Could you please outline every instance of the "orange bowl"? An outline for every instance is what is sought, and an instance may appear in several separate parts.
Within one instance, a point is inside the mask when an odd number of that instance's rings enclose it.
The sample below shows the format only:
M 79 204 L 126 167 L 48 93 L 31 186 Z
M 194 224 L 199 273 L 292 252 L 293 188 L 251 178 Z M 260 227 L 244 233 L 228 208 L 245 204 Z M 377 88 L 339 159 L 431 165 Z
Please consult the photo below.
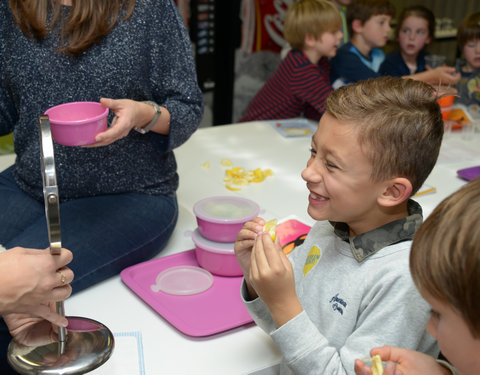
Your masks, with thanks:
M 455 97 L 455 95 L 445 95 L 447 96 L 443 96 L 437 99 L 437 101 L 441 108 L 449 107 L 453 104 Z

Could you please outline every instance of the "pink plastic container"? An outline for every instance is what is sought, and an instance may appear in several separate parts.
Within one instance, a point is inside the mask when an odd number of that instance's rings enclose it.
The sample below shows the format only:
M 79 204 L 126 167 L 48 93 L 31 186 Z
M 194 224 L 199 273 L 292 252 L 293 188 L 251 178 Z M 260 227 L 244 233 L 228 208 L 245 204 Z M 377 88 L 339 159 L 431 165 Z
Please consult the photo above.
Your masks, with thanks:
M 257 216 L 260 210 L 259 206 L 254 202 L 245 198 L 224 196 L 216 196 L 201 200 L 194 205 L 193 211 L 196 216 L 198 225 L 198 229 L 201 235 L 212 241 L 223 242 L 234 242 L 238 233 L 242 228 L 245 222 L 252 219 Z
M 104 107 L 98 102 L 72 102 L 59 105 L 49 109 L 44 113 L 49 116 L 51 127 L 52 136 L 56 143 L 67 146 L 78 146 L 91 144 L 95 142 L 95 136 L 99 133 L 107 130 L 107 116 L 110 110 Z
M 234 243 L 221 243 L 208 240 L 201 235 L 198 228 L 192 233 L 192 239 L 195 244 L 195 255 L 198 263 L 202 268 L 207 270 L 214 274 L 222 276 L 239 276 L 243 275 L 242 269 L 238 263 L 234 251 Z

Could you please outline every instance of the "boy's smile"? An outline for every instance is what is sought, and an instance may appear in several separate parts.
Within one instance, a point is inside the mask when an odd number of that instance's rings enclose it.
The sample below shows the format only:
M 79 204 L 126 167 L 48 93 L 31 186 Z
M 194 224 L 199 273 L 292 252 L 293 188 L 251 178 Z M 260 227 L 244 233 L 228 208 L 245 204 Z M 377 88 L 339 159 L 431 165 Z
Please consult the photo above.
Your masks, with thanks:
M 385 188 L 384 182 L 375 182 L 371 180 L 372 166 L 360 146 L 358 142 L 355 126 L 338 120 L 327 112 L 322 116 L 317 130 L 312 139 L 311 155 L 306 167 L 302 174 L 302 178 L 306 181 L 309 192 L 308 214 L 316 220 L 329 220 L 348 223 L 352 234 L 361 234 L 384 224 L 384 218 L 377 202 L 377 198 Z

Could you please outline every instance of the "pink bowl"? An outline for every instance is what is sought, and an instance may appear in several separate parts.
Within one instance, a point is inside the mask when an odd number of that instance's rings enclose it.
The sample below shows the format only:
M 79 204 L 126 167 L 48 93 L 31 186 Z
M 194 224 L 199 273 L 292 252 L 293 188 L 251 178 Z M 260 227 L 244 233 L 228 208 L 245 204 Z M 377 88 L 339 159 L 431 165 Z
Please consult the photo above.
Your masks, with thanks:
M 67 146 L 80 146 L 95 143 L 95 136 L 99 133 L 107 130 L 107 116 L 109 112 L 108 108 L 103 107 L 101 103 L 97 102 L 73 102 L 59 105 L 49 109 L 44 113 L 49 116 L 51 126 L 52 138 L 58 143 Z
M 236 258 L 234 251 L 234 243 L 221 243 L 208 240 L 200 234 L 199 227 L 192 233 L 192 239 L 195 244 L 195 253 L 198 264 L 203 268 L 214 274 L 222 276 L 242 276 L 243 274 L 242 270 Z
M 217 196 L 206 198 L 196 203 L 193 209 L 197 219 L 198 227 L 200 234 L 204 237 L 212 241 L 223 242 L 234 242 L 238 233 L 242 228 L 245 222 L 256 217 L 260 210 L 259 206 L 254 202 L 245 198 L 225 196 Z

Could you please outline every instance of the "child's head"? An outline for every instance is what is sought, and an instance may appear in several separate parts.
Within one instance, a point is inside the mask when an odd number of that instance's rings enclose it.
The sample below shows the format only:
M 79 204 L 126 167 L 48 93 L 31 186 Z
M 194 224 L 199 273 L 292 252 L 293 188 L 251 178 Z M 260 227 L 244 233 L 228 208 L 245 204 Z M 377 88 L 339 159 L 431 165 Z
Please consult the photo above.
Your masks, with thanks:
M 458 29 L 457 34 L 457 41 L 459 50 L 462 52 L 469 68 L 473 70 L 480 69 L 480 11 L 469 15 L 463 20 Z
M 342 87 L 335 91 L 328 97 L 326 105 L 326 112 L 340 121 L 355 124 L 358 141 L 363 151 L 373 165 L 371 180 L 380 181 L 394 177 L 401 176 L 408 179 L 412 185 L 412 195 L 420 188 L 436 163 L 442 139 L 444 126 L 440 110 L 435 97 L 434 89 L 429 85 L 419 81 L 389 77 L 381 77 Z
M 399 43 L 401 51 L 406 54 L 415 56 L 428 44 L 429 44 L 434 36 L 435 28 L 435 18 L 433 12 L 429 9 L 420 5 L 416 5 L 404 9 L 401 14 L 398 20 L 398 25 L 395 32 L 396 39 Z
M 352 235 L 364 233 L 407 214 L 406 201 L 421 186 L 435 164 L 439 151 L 444 127 L 439 106 L 436 101 L 433 87 L 420 81 L 389 77 L 382 77 L 344 86 L 331 93 L 327 100 L 325 112 L 312 139 L 311 156 L 302 175 L 310 192 L 308 212 L 314 220 L 330 220 L 348 224 Z
M 442 352 L 462 374 L 480 373 L 480 361 L 478 354 L 480 350 L 480 186 L 480 179 L 471 182 L 441 202 L 416 233 L 412 246 L 410 258 L 410 267 L 413 279 L 420 292 L 432 306 L 432 315 L 427 329 L 439 342 Z
M 386 43 L 388 34 L 391 30 L 390 25 L 390 21 L 395 15 L 395 9 L 392 3 L 388 0 L 353 0 L 347 9 L 347 22 L 349 34 L 354 40 L 356 35 L 360 34 L 367 39 L 367 43 L 372 44 L 372 47 L 383 47 Z
M 300 0 L 291 4 L 285 16 L 284 25 L 284 34 L 285 38 L 292 48 L 300 50 L 304 49 L 305 37 L 312 36 L 319 39 L 324 32 L 334 32 L 341 29 L 342 20 L 339 13 L 335 6 L 330 1 L 322 0 Z

